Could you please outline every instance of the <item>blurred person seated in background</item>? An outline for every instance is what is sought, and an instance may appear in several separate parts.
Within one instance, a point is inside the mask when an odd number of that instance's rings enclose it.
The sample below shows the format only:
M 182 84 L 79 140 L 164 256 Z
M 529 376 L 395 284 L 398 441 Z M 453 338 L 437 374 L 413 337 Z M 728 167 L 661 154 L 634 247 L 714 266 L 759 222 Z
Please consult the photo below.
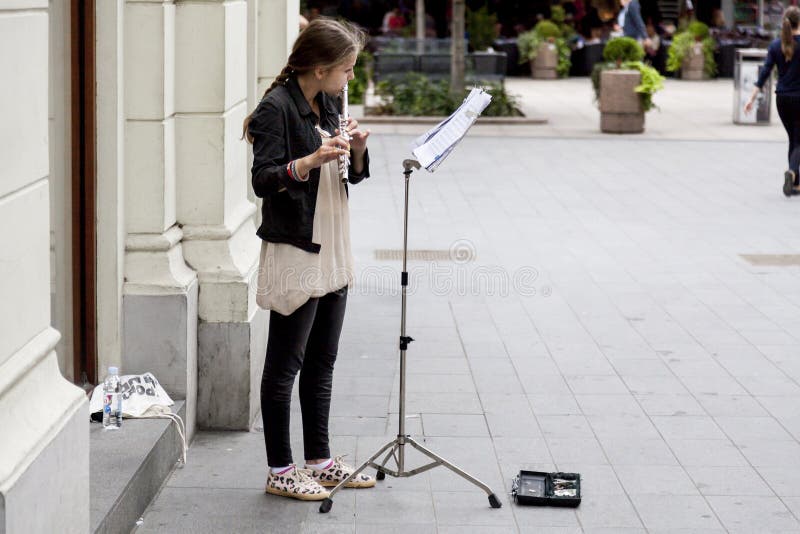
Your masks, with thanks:
M 725 29 L 727 26 L 725 18 L 724 13 L 721 8 L 716 8 L 712 11 L 711 20 L 711 24 L 709 26 L 713 29 Z
M 406 20 L 399 7 L 395 7 L 384 15 L 382 27 L 382 33 L 386 35 L 400 35 L 401 30 L 406 26 Z
M 658 71 L 663 74 L 665 71 L 665 54 L 663 53 L 661 39 L 656 27 L 653 23 L 652 19 L 648 19 L 646 26 L 646 30 L 648 38 L 645 42 L 644 48 L 646 56 L 645 59 Z
M 432 14 L 426 12 L 425 19 L 426 19 L 425 26 L 425 38 L 437 38 L 436 23 L 435 19 Z

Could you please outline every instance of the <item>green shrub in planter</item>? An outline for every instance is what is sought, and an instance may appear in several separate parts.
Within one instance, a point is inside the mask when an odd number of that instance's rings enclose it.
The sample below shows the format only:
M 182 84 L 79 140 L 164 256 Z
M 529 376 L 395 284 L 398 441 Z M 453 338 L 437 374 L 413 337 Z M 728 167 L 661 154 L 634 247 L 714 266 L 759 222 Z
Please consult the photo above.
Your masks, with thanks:
M 592 73 L 591 78 L 595 94 L 595 99 L 599 101 L 600 97 L 600 75 L 603 70 L 610 69 L 623 69 L 638 70 L 641 75 L 641 84 L 634 89 L 639 96 L 644 112 L 648 111 L 656 107 L 653 101 L 653 95 L 663 88 L 664 77 L 659 74 L 657 70 L 641 61 L 644 56 L 644 52 L 641 46 L 636 40 L 626 37 L 620 37 L 609 40 L 604 49 L 603 55 L 606 62 L 596 64 Z
M 694 36 L 696 40 L 701 41 L 706 38 L 709 37 L 710 33 L 709 27 L 704 23 L 695 20 L 691 22 L 688 26 L 686 31 Z
M 558 61 L 556 69 L 558 76 L 565 77 L 568 75 L 571 65 L 571 50 L 558 25 L 548 20 L 542 20 L 531 30 L 519 34 L 517 42 L 520 56 L 519 63 L 532 62 L 535 60 L 539 50 L 540 45 L 545 42 L 551 42 L 555 44 L 558 56 Z
M 675 35 L 669 48 L 666 66 L 667 71 L 672 72 L 678 71 L 682 68 L 684 61 L 689 55 L 691 48 L 699 41 L 702 45 L 702 49 L 704 60 L 704 64 L 703 69 L 706 76 L 711 77 L 715 76 L 717 72 L 717 67 L 714 58 L 714 52 L 716 48 L 716 42 L 710 35 L 708 26 L 701 22 L 697 21 L 693 21 L 688 26 L 686 30 Z
M 422 74 L 410 72 L 401 80 L 380 82 L 376 89 L 377 94 L 382 97 L 385 103 L 378 111 L 379 114 L 394 115 L 429 116 L 441 116 L 451 114 L 461 103 L 463 99 L 454 99 L 449 92 L 449 80 L 434 81 Z M 517 97 L 506 92 L 504 86 L 496 85 L 490 85 L 484 89 L 492 95 L 492 100 L 489 106 L 483 112 L 482 116 L 523 116 L 517 102 Z M 464 97 L 468 94 L 469 90 L 465 90 Z
M 558 25 L 551 21 L 546 20 L 542 20 L 536 24 L 536 25 L 532 30 L 540 35 L 543 39 L 558 38 L 562 36 L 562 33 Z
M 603 57 L 606 62 L 620 63 L 634 61 L 641 61 L 644 57 L 645 53 L 641 45 L 635 39 L 628 37 L 618 37 L 608 41 L 603 51 Z

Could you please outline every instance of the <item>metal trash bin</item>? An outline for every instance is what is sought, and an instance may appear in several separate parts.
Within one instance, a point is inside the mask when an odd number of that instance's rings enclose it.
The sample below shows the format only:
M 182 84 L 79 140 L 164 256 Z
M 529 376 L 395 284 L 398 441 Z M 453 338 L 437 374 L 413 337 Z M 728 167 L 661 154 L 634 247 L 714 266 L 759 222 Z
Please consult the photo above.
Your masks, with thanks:
M 744 107 L 750 97 L 759 75 L 760 69 L 768 53 L 765 49 L 745 48 L 736 50 L 736 55 L 734 71 L 734 99 L 733 120 L 734 124 L 745 124 L 766 125 L 770 124 L 770 116 L 772 101 L 772 74 L 768 77 L 752 111 L 746 115 L 744 111 Z

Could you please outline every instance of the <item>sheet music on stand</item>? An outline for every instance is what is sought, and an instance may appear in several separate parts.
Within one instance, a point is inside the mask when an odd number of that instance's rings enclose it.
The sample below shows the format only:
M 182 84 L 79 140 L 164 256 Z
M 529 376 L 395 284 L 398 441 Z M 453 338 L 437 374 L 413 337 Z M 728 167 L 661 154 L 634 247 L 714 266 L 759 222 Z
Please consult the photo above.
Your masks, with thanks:
M 473 88 L 459 108 L 443 121 L 414 141 L 412 145 L 412 152 L 422 166 L 430 172 L 434 172 L 453 150 L 491 101 L 491 95 L 480 88 Z

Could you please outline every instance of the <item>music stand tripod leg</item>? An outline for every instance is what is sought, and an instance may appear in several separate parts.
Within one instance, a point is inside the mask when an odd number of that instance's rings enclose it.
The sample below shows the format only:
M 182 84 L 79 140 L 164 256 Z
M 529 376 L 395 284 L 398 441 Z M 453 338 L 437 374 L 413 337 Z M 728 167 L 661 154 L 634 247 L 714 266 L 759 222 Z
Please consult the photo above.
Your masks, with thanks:
M 400 353 L 399 431 L 397 438 L 383 446 L 344 480 L 331 490 L 329 497 L 322 502 L 319 509 L 321 513 L 328 513 L 332 506 L 332 497 L 351 480 L 367 467 L 371 465 L 378 469 L 378 478 L 382 479 L 381 475 L 389 474 L 396 477 L 409 477 L 431 469 L 439 465 L 443 465 L 458 475 L 484 490 L 488 495 L 489 502 L 492 508 L 500 508 L 502 504 L 497 497 L 487 485 L 458 467 L 424 447 L 405 434 L 405 396 L 406 352 L 408 344 L 414 339 L 406 336 L 406 327 L 407 260 L 409 189 L 410 177 L 414 169 L 420 169 L 420 164 L 415 160 L 407 159 L 403 161 L 405 188 L 403 251 L 401 321 Z M 406 470 L 404 466 L 404 446 L 407 442 L 435 462 L 413 470 Z M 396 450 L 398 455 L 395 459 L 398 464 L 396 472 L 386 468 L 386 463 Z M 373 462 L 390 447 L 391 449 L 380 466 Z
M 406 442 L 433 460 L 442 465 L 461 477 L 484 490 L 489 498 L 490 505 L 494 508 L 500 508 L 502 505 L 490 487 L 478 479 L 474 477 L 462 469 L 418 443 L 413 438 L 407 437 Z
M 368 459 L 364 462 L 347 477 L 343 480 L 329 492 L 329 496 L 320 505 L 319 512 L 324 513 L 329 512 L 332 506 L 332 497 L 350 481 L 354 478 L 370 465 L 373 465 L 374 460 L 382 454 L 388 449 L 396 445 L 396 439 L 384 445 Z

